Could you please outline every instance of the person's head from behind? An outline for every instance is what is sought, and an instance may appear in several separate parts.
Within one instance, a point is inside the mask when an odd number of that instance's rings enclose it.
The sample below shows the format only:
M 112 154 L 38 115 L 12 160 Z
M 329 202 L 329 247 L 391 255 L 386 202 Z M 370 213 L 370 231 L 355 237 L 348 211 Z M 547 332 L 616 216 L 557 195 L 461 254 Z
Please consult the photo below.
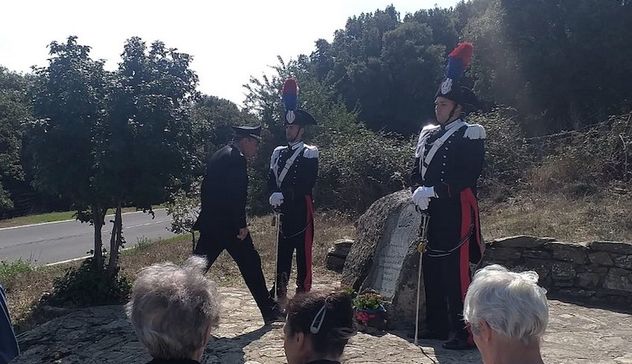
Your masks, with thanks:
M 187 359 L 200 360 L 210 336 L 211 329 L 216 328 L 219 321 L 219 306 L 218 295 L 215 284 L 204 276 L 207 261 L 201 257 L 190 257 L 181 267 L 169 262 L 157 264 L 144 268 L 140 271 L 133 286 L 130 302 L 126 305 L 126 310 L 140 341 L 147 349 L 152 357 L 160 359 Z
M 530 271 L 518 273 L 512 272 L 499 265 L 490 265 L 476 272 L 466 295 L 464 305 L 464 319 L 470 326 L 475 342 L 479 349 L 485 364 L 518 358 L 534 363 L 541 362 L 540 351 L 540 341 L 546 329 L 548 322 L 548 306 L 545 289 L 537 285 L 538 277 L 537 273 Z
M 233 126 L 233 142 L 239 149 L 246 159 L 250 159 L 254 158 L 257 152 L 259 144 L 261 140 L 261 125 L 255 126 Z
M 356 332 L 353 316 L 352 299 L 349 294 L 342 292 L 329 293 L 312 291 L 307 293 L 296 295 L 290 300 L 286 309 L 287 317 L 284 329 L 284 350 L 289 364 L 299 364 L 320 359 L 339 360 L 349 340 Z

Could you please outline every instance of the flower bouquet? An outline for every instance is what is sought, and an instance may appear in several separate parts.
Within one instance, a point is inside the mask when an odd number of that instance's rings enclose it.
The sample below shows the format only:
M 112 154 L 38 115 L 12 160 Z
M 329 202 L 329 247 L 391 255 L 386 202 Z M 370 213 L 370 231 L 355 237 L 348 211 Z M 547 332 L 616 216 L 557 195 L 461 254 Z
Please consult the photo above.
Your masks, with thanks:
M 373 290 L 367 290 L 355 296 L 353 303 L 355 318 L 358 324 L 360 331 L 371 331 L 370 328 L 381 330 L 386 330 L 386 311 L 384 307 L 384 299 L 380 294 Z

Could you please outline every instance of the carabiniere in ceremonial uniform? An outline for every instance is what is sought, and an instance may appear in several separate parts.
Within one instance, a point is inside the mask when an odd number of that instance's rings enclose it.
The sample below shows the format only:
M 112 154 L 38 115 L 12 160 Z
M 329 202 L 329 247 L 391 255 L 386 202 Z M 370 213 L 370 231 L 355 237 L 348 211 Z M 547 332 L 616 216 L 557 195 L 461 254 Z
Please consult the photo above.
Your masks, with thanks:
M 271 157 L 268 184 L 268 188 L 271 194 L 269 200 L 272 207 L 280 213 L 280 226 L 278 239 L 277 274 L 277 296 L 282 303 L 286 298 L 288 282 L 291 270 L 293 254 L 296 250 L 297 280 L 296 292 L 306 292 L 311 289 L 312 281 L 312 246 L 314 233 L 313 206 L 312 190 L 317 178 L 319 153 L 317 147 L 305 144 L 302 139 L 305 126 L 317 124 L 315 120 L 308 112 L 297 108 L 298 88 L 295 79 L 289 79 L 284 83 L 283 98 L 286 110 L 284 117 L 286 131 L 287 145 L 277 147 L 273 152 Z
M 468 43 L 462 43 L 450 54 L 446 77 L 436 94 L 435 111 L 439 125 L 429 125 L 423 128 L 419 136 L 411 178 L 414 193 L 412 199 L 419 209 L 429 213 L 428 244 L 423 256 L 423 274 L 426 298 L 426 319 L 427 327 L 421 338 L 436 339 L 450 339 L 443 346 L 449 349 L 463 349 L 472 347 L 473 343 L 462 319 L 463 301 L 470 282 L 469 262 L 480 263 L 484 246 L 481 238 L 478 207 L 476 196 L 476 184 L 483 168 L 485 129 L 480 125 L 466 123 L 463 119 L 466 109 L 477 103 L 474 94 L 458 82 L 471 57 L 473 47 Z

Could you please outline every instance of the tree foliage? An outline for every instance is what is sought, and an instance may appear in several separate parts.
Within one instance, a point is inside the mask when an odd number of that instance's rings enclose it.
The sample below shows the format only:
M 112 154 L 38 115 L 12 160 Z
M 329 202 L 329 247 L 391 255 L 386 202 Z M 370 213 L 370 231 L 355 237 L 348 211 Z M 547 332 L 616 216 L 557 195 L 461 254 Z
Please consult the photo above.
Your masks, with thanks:
M 116 273 L 118 252 L 123 243 L 121 207 L 128 205 L 150 210 L 153 203 L 165 201 L 171 192 L 193 181 L 193 172 L 200 163 L 192 143 L 194 129 L 191 122 L 190 112 L 196 97 L 197 76 L 189 69 L 190 56 L 165 47 L 162 42 L 155 42 L 148 48 L 140 38 L 131 38 L 127 41 L 118 70 L 110 73 L 103 69 L 103 61 L 96 61 L 90 58 L 88 46 L 80 45 L 75 37 L 69 37 L 66 43 L 51 42 L 49 66 L 36 69 L 37 80 L 33 90 L 36 121 L 31 126 L 32 148 L 37 169 L 35 182 L 40 188 L 60 195 L 72 202 L 80 220 L 91 222 L 95 227 L 94 262 L 101 267 L 101 230 L 107 208 L 115 208 L 115 218 L 110 243 L 110 259 L 107 270 L 112 274 Z
M 22 148 L 23 126 L 30 116 L 30 107 L 27 96 L 27 77 L 9 71 L 5 68 L 0 67 L 0 218 L 14 207 L 11 191 L 24 183 L 25 179 L 25 173 L 22 163 Z

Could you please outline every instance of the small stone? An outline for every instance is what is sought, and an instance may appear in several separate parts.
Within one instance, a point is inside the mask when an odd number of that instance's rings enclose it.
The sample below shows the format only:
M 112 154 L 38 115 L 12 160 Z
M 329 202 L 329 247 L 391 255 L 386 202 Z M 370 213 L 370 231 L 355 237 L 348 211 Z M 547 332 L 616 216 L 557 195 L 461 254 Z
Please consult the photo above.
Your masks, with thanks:
M 627 255 L 625 256 L 619 256 L 614 258 L 614 265 L 621 268 L 632 270 L 632 255 Z
M 562 282 L 565 281 L 571 280 L 575 277 L 576 273 L 573 267 L 573 264 L 564 262 L 556 262 L 551 265 L 551 273 L 554 283 L 558 281 Z
M 573 262 L 577 264 L 581 264 L 585 263 L 587 257 L 586 255 L 587 249 L 585 245 L 575 243 L 559 242 L 552 242 L 544 244 L 544 248 L 548 250 L 552 251 L 554 258 L 560 260 Z
M 604 287 L 613 290 L 628 292 L 632 292 L 632 272 L 623 269 L 617 268 L 612 268 L 609 272 L 604 283 Z
M 624 254 L 629 255 L 627 254 L 632 254 L 632 242 L 625 242 L 603 241 L 595 241 L 590 243 L 589 244 L 589 248 L 593 251 L 602 251 L 611 253 Z
M 589 259 L 592 264 L 596 264 L 604 266 L 613 266 L 613 262 L 611 258 L 609 253 L 601 251 L 597 251 L 599 252 L 593 252 L 588 254 Z
M 524 248 L 533 249 L 542 247 L 545 243 L 555 241 L 555 238 L 546 237 L 542 238 L 538 237 L 523 235 L 519 235 L 495 240 L 491 242 L 492 246 L 500 246 L 510 248 Z

